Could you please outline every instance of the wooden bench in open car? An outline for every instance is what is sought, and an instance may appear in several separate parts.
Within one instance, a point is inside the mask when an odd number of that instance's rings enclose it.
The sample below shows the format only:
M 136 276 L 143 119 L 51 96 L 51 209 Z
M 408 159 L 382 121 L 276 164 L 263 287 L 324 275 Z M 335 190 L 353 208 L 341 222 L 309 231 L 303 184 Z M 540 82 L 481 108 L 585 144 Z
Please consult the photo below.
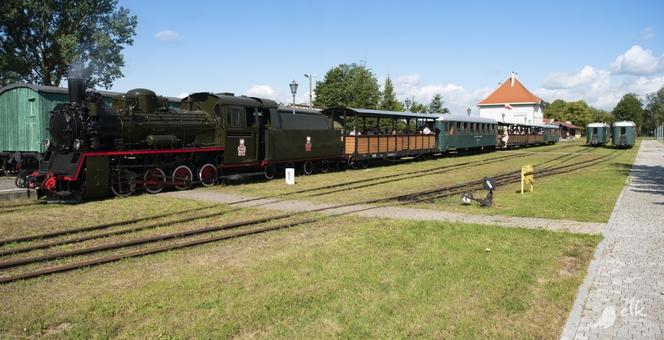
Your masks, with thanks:
M 338 107 L 323 110 L 324 114 L 329 115 L 333 120 L 336 128 L 342 131 L 342 140 L 344 144 L 344 157 L 349 165 L 366 167 L 371 159 L 398 159 L 406 157 L 416 157 L 437 152 L 435 120 L 440 116 L 433 114 L 427 114 Z

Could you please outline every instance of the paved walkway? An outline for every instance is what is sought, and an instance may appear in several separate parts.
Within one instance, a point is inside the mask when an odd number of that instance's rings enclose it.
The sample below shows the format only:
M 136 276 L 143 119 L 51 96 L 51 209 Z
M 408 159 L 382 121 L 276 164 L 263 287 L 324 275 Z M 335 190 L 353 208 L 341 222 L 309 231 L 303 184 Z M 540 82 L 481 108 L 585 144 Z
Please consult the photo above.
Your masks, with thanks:
M 346 207 L 327 210 L 320 212 L 332 215 L 341 213 L 369 217 L 414 220 L 430 220 L 493 225 L 507 227 L 518 227 L 534 229 L 540 229 L 578 233 L 599 234 L 606 224 L 600 223 L 581 222 L 568 220 L 554 220 L 538 218 L 515 217 L 457 213 L 424 209 L 397 207 L 383 207 L 368 205 L 354 205 Z M 164 193 L 160 195 L 214 202 L 227 203 L 235 203 L 240 207 L 255 207 L 272 210 L 297 212 L 313 210 L 335 206 L 335 204 L 293 200 L 259 199 L 230 193 L 202 190 L 190 190 Z
M 631 171 L 629 184 L 624 189 L 617 203 L 607 227 L 603 233 L 605 238 L 600 244 L 590 265 L 588 275 L 580 288 L 573 308 L 562 334 L 561 339 L 664 339 L 664 145 L 652 140 L 647 140 L 642 142 L 636 161 Z

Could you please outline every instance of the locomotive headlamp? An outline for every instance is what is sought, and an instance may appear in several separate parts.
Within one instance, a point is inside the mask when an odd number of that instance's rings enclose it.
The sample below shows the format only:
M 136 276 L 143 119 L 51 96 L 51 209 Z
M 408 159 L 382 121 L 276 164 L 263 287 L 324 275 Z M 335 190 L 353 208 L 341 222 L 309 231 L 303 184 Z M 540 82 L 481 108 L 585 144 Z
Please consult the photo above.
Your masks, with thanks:
M 81 141 L 79 139 L 75 139 L 73 143 L 73 149 L 78 151 L 81 146 Z

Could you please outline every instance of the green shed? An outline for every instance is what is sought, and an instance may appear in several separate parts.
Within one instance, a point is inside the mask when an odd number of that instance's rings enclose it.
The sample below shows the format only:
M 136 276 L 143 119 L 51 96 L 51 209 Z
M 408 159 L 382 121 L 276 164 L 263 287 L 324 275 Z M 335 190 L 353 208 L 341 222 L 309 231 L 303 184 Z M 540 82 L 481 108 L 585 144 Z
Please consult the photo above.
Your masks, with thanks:
M 47 131 L 49 120 L 49 114 L 57 104 L 69 102 L 68 88 L 35 85 L 20 83 L 15 83 L 0 89 L 0 152 L 44 152 L 42 141 L 47 138 Z M 105 91 L 97 91 L 102 95 L 106 104 L 110 106 L 111 98 L 124 93 Z M 167 97 L 171 107 L 178 107 L 180 99 Z

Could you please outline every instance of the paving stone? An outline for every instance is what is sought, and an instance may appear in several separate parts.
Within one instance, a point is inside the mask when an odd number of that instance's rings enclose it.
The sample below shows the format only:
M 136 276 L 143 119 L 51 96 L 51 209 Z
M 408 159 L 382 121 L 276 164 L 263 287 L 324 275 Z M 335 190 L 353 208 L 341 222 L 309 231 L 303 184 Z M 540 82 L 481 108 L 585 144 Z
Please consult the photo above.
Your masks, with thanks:
M 616 204 L 610 220 L 603 232 L 605 238 L 600 244 L 590 265 L 587 278 L 580 288 L 573 308 L 561 335 L 561 339 L 664 339 L 664 255 L 664 146 L 656 141 L 644 140 L 631 170 L 629 180 Z

